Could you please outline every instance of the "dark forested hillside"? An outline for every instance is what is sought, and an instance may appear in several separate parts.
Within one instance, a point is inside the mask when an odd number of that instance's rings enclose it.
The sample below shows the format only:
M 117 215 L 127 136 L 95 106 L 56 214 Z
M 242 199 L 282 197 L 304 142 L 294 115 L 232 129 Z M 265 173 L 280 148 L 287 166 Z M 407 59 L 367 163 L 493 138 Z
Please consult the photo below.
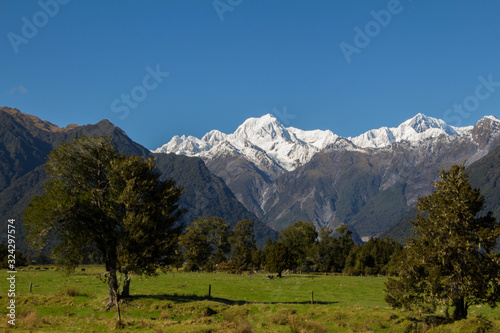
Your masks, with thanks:
M 201 159 L 172 154 L 154 154 L 156 160 L 164 178 L 169 177 L 175 179 L 178 185 L 183 187 L 184 191 L 181 200 L 181 205 L 189 208 L 183 219 L 185 224 L 188 224 L 199 217 L 204 217 L 217 216 L 223 218 L 232 228 L 240 220 L 249 220 L 254 221 L 254 227 L 258 246 L 262 247 L 269 236 L 273 239 L 277 237 L 277 233 L 261 222 L 254 214 L 250 212 L 239 202 L 231 191 L 226 185 L 223 180 L 211 173 L 207 168 Z
M 0 217 L 4 222 L 8 219 L 16 219 L 17 237 L 16 246 L 23 251 L 28 250 L 23 231 L 22 214 L 33 196 L 43 193 L 43 184 L 45 180 L 44 164 L 48 153 L 62 142 L 69 142 L 71 138 L 86 135 L 103 135 L 111 137 L 118 150 L 128 155 L 150 155 L 150 151 L 133 141 L 120 129 L 107 120 L 103 120 L 96 124 L 83 126 L 71 125 L 64 129 L 33 116 L 23 113 L 16 109 L 3 107 L 0 111 Z M 181 200 L 181 205 L 189 210 L 183 221 L 186 225 L 199 216 L 222 216 L 233 226 L 239 219 L 253 219 L 256 223 L 256 233 L 259 238 L 259 244 L 263 245 L 267 237 L 275 238 L 276 234 L 245 209 L 237 200 L 221 179 L 210 173 L 200 159 L 174 155 L 156 156 L 160 172 L 166 177 L 172 177 L 180 186 L 184 186 L 185 190 Z M 5 243 L 7 233 L 5 232 L 6 224 L 2 222 L 0 242 Z
M 468 167 L 466 170 L 470 175 L 471 184 L 475 187 L 480 189 L 486 200 L 486 208 L 492 211 L 497 219 L 500 219 L 500 145 L 486 156 Z
M 466 168 L 472 186 L 480 190 L 486 201 L 485 206 L 488 211 L 492 211 L 497 220 L 500 219 L 500 146 L 498 146 L 489 153 L 489 154 L 475 162 Z M 412 229 L 411 220 L 415 219 L 417 212 L 415 207 L 406 214 L 395 224 L 382 234 L 397 240 L 403 244 L 412 234 L 411 229 Z

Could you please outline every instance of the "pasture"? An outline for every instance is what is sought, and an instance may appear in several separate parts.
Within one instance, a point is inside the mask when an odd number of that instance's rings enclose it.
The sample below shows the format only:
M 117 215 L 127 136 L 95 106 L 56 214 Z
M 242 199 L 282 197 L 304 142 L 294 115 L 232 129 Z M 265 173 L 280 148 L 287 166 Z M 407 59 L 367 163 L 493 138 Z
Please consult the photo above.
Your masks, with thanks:
M 427 332 L 500 332 L 500 309 L 491 309 L 487 306 L 472 308 L 468 320 L 438 325 L 444 318 L 444 309 L 436 314 L 442 317 L 428 317 L 424 314 L 390 309 L 384 301 L 384 284 L 386 277 L 355 277 L 335 275 L 286 275 L 281 279 L 269 279 L 262 274 L 191 273 L 177 272 L 161 273 L 156 277 L 143 277 L 133 276 L 131 286 L 132 297 L 121 302 L 122 324 L 118 323 L 116 309 L 104 311 L 107 300 L 107 286 L 99 277 L 104 270 L 102 266 L 85 266 L 69 276 L 48 266 L 48 270 L 19 270 L 16 276 L 16 325 L 12 326 L 3 320 L 0 326 L 7 331 L 56 332 L 104 332 L 113 331 L 130 332 L 134 331 L 155 332 Z M 1 313 L 6 319 L 9 287 L 7 272 L 2 270 L 4 277 L 0 279 Z M 212 294 L 208 298 L 209 286 Z

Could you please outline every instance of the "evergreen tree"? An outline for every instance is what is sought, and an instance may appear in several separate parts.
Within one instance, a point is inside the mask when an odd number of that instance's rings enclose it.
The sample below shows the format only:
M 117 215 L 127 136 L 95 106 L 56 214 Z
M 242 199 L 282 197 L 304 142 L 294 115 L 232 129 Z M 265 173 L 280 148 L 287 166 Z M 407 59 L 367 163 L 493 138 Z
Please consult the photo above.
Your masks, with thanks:
M 232 261 L 232 265 L 237 271 L 246 270 L 250 268 L 252 263 L 252 257 L 253 253 L 256 249 L 255 241 L 254 228 L 254 222 L 246 220 L 242 220 L 237 222 L 231 233 L 229 238 L 229 242 L 231 245 Z
M 70 144 L 63 143 L 50 153 L 46 166 L 49 180 L 45 185 L 45 194 L 34 198 L 25 212 L 24 219 L 32 245 L 42 248 L 46 246 L 51 239 L 57 239 L 58 244 L 53 248 L 52 252 L 58 263 L 71 272 L 84 258 L 97 249 L 106 269 L 109 289 L 109 307 L 115 304 L 120 295 L 117 278 L 117 270 L 126 273 L 127 279 L 125 294 L 128 294 L 129 273 L 156 275 L 156 266 L 164 264 L 169 257 L 179 231 L 176 223 L 183 212 L 176 206 L 182 192 L 171 180 L 160 182 L 154 161 L 150 158 L 128 157 L 116 151 L 108 137 L 83 137 L 73 139 Z
M 371 238 L 368 242 L 362 245 L 353 247 L 346 261 L 344 272 L 355 275 L 370 275 L 387 274 L 392 272 L 394 262 L 393 258 L 399 255 L 402 250 L 402 246 L 398 243 L 388 238 L 384 239 Z
M 416 306 L 433 310 L 438 306 L 454 306 L 453 318 L 459 320 L 467 317 L 469 306 L 486 303 L 493 307 L 500 299 L 500 289 L 498 275 L 500 268 L 500 254 L 493 252 L 500 234 L 500 224 L 496 221 L 491 212 L 483 213 L 484 199 L 478 189 L 472 189 L 463 166 L 454 166 L 448 171 L 442 171 L 440 175 L 441 179 L 434 183 L 434 193 L 419 199 L 417 207 L 420 212 L 413 223 L 417 238 L 410 238 L 405 246 L 404 257 L 400 265 L 399 279 L 388 279 L 386 301 L 394 307 L 409 307 Z
M 251 267 L 253 270 L 259 270 L 264 268 L 265 264 L 265 257 L 263 249 L 259 249 L 257 248 L 256 250 L 252 252 L 252 256 Z
M 216 266 L 227 259 L 226 255 L 230 249 L 230 245 L 228 239 L 228 234 L 229 226 L 222 218 L 216 217 L 202 217 L 197 220 L 192 222 L 181 236 L 181 243 L 185 251 L 184 256 L 187 262 L 186 269 L 192 271 L 203 269 L 210 271 L 214 270 Z
M 332 236 L 333 230 L 330 228 L 321 227 L 319 231 L 318 241 L 315 243 L 311 249 L 311 255 L 313 263 L 313 267 L 315 271 L 325 272 L 329 272 L 333 270 L 334 260 L 333 253 L 338 241 Z
M 347 258 L 352 249 L 354 245 L 354 242 L 352 238 L 352 233 L 346 225 L 341 225 L 334 231 L 340 235 L 337 239 L 336 245 L 334 248 L 332 253 L 333 257 L 333 262 L 334 268 L 332 269 L 336 272 L 342 272 L 345 266 Z
M 118 268 L 124 275 L 124 282 L 121 297 L 129 297 L 130 273 L 151 275 L 155 275 L 158 266 L 165 267 L 174 262 L 181 225 L 174 227 L 183 212 L 177 209 L 177 202 L 181 193 L 175 186 L 174 180 L 159 181 L 160 174 L 154 171 L 157 166 L 151 158 L 144 160 L 138 155 L 117 160 L 114 166 L 115 170 L 112 174 L 111 188 L 121 209 L 115 211 L 115 218 L 122 222 L 123 233 L 118 250 Z
M 272 273 L 276 273 L 280 279 L 282 276 L 282 272 L 289 267 L 290 257 L 291 259 L 291 254 L 289 250 L 285 245 L 278 241 L 273 243 L 269 241 L 264 248 L 265 264 L 265 269 Z
M 307 260 L 308 254 L 311 249 L 314 245 L 318 236 L 315 227 L 309 222 L 297 221 L 296 223 L 281 231 L 279 235 L 279 238 L 283 245 L 288 248 L 293 266 L 301 270 L 308 270 L 311 263 Z

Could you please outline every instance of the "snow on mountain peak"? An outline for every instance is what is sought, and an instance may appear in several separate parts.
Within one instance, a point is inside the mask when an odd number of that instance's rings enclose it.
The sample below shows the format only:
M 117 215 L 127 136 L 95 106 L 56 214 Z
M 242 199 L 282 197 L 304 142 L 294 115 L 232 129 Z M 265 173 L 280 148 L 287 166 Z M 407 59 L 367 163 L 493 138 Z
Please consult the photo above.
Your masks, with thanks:
M 214 129 L 199 139 L 192 136 L 175 136 L 166 144 L 153 152 L 160 153 L 173 153 L 200 157 L 205 160 L 233 153 L 244 157 L 258 166 L 269 168 L 269 163 L 275 163 L 277 168 L 282 168 L 289 171 L 308 162 L 312 156 L 329 145 L 335 143 L 339 137 L 335 134 L 328 130 L 303 130 L 292 127 L 285 128 L 273 114 L 266 114 L 259 118 L 250 118 L 246 120 L 231 134 L 226 134 Z M 358 136 L 346 138 L 360 148 L 376 148 L 388 146 L 396 142 L 405 141 L 417 142 L 429 138 L 444 135 L 458 135 L 468 133 L 472 127 L 454 127 L 447 124 L 442 120 L 430 117 L 420 113 L 410 119 L 393 128 L 385 127 L 370 130 Z M 484 117 L 496 122 L 500 122 L 495 116 Z
M 328 130 L 303 130 L 292 127 L 288 127 L 287 130 L 294 135 L 298 139 L 321 150 L 330 144 L 334 143 L 339 136 Z
M 259 140 L 263 140 L 270 141 L 275 140 L 278 136 L 288 141 L 292 141 L 293 140 L 282 124 L 271 114 L 267 114 L 259 118 L 250 118 L 244 121 L 244 123 L 238 127 L 236 131 L 233 134 L 234 137 L 249 139 L 250 141 Z
M 490 115 L 491 116 L 487 116 L 483 117 L 483 119 L 487 119 L 492 121 L 495 122 L 499 122 L 500 124 L 500 118 L 499 120 L 496 116 Z
M 330 131 L 304 131 L 293 128 L 285 128 L 272 114 L 267 114 L 259 118 L 250 118 L 246 120 L 231 134 L 226 134 L 216 130 L 210 131 L 200 139 L 190 136 L 175 136 L 166 144 L 153 152 L 160 153 L 173 153 L 199 157 L 208 159 L 226 154 L 233 153 L 244 156 L 258 166 L 262 164 L 268 167 L 271 160 L 280 168 L 291 170 L 308 162 L 313 155 L 327 145 L 334 142 L 337 137 Z M 262 158 L 264 153 L 266 157 Z
M 430 129 L 439 129 L 443 130 L 446 134 L 453 135 L 457 134 L 457 131 L 451 126 L 445 123 L 443 120 L 430 117 L 420 113 L 414 117 L 402 123 L 400 126 L 404 125 L 409 126 L 414 129 L 418 133 L 422 133 Z
M 212 146 L 226 139 L 227 135 L 223 133 L 218 130 L 212 130 L 204 135 L 201 140 L 206 142 L 210 145 Z
M 449 125 L 440 119 L 430 117 L 420 113 L 412 118 L 403 122 L 397 127 L 390 128 L 384 127 L 377 129 L 373 129 L 353 138 L 348 138 L 359 147 L 370 148 L 375 148 L 384 147 L 400 141 L 410 141 L 414 142 L 423 140 L 432 137 L 437 137 L 441 135 L 455 135 L 463 133 L 466 128 L 458 128 Z

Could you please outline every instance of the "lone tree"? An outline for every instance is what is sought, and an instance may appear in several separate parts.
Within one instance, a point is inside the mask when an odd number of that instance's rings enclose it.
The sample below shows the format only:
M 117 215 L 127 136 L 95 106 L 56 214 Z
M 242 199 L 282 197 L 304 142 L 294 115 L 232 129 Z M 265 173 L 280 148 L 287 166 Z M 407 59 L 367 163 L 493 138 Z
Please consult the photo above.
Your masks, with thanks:
M 128 296 L 130 278 L 129 273 L 152 275 L 157 274 L 157 267 L 167 264 L 175 247 L 180 229 L 177 223 L 183 212 L 176 206 L 183 189 L 176 187 L 173 180 L 160 181 L 154 160 L 137 156 L 126 156 L 116 151 L 109 137 L 83 137 L 73 140 L 70 144 L 63 143 L 50 153 L 46 167 L 49 179 L 45 186 L 45 194 L 35 197 L 24 214 L 24 219 L 32 245 L 42 248 L 55 239 L 57 243 L 52 252 L 58 263 L 71 273 L 88 253 L 97 249 L 105 265 L 109 290 L 109 299 L 108 308 L 114 305 L 120 296 Z M 117 278 L 117 271 L 125 274 L 124 289 L 120 295 Z
M 432 194 L 419 199 L 417 207 L 420 212 L 413 223 L 415 232 L 419 237 L 409 239 L 406 244 L 399 272 L 399 279 L 390 278 L 386 285 L 386 301 L 394 307 L 403 307 L 410 308 L 414 306 L 435 311 L 437 306 L 454 306 L 453 318 L 457 320 L 467 318 L 469 306 L 486 303 L 495 308 L 500 299 L 499 273 L 500 269 L 500 254 L 493 252 L 500 234 L 500 224 L 496 221 L 491 212 L 483 213 L 484 198 L 477 189 L 472 189 L 463 166 L 454 166 L 448 171 L 442 171 L 440 175 L 441 179 L 434 183 L 435 190 Z

